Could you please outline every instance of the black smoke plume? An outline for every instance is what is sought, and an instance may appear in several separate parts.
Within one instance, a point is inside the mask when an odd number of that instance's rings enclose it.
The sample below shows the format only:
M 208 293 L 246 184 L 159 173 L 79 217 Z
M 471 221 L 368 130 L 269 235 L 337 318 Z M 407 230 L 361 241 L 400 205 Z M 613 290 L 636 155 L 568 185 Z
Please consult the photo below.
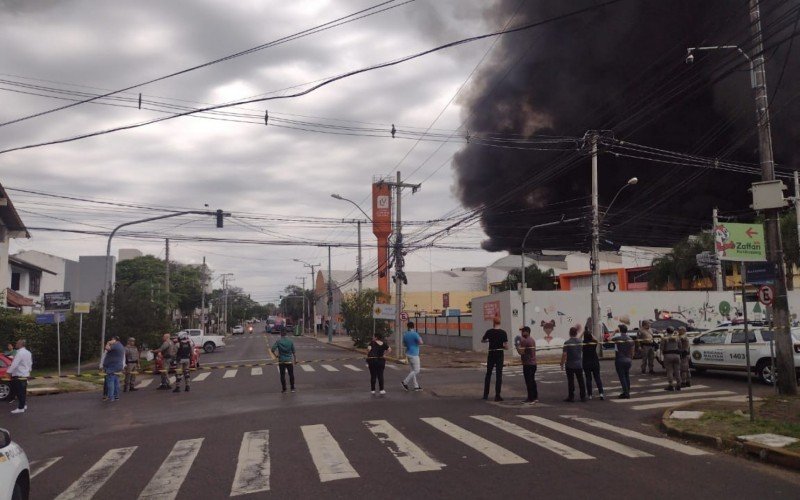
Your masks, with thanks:
M 693 65 L 685 64 L 688 46 L 733 44 L 753 53 L 748 6 L 745 0 L 627 0 L 581 15 L 502 38 L 491 57 L 480 70 L 463 102 L 468 134 L 501 134 L 505 137 L 565 136 L 582 138 L 587 130 L 610 130 L 615 138 L 670 150 L 758 165 L 755 108 L 746 61 L 734 51 L 697 52 Z M 533 231 L 525 248 L 589 249 L 590 159 L 585 153 L 499 149 L 469 143 L 454 158 L 458 194 L 465 208 L 482 209 L 481 222 L 488 237 L 482 245 L 486 250 L 519 252 L 522 239 L 530 225 L 576 216 L 585 217 L 581 223 Z M 603 245 L 671 245 L 681 237 L 711 226 L 711 209 L 716 206 L 724 213 L 750 218 L 748 188 L 757 176 L 618 157 L 601 150 L 599 165 L 601 211 L 631 176 L 639 177 L 639 184 L 625 189 L 603 221 Z M 800 167 L 800 134 L 800 39 L 791 39 L 796 32 L 800 0 L 766 0 L 761 8 L 775 159 L 784 169 Z M 498 0 L 486 14 L 496 26 L 502 26 L 515 14 L 511 26 L 532 22 L 598 3 L 588 1 Z

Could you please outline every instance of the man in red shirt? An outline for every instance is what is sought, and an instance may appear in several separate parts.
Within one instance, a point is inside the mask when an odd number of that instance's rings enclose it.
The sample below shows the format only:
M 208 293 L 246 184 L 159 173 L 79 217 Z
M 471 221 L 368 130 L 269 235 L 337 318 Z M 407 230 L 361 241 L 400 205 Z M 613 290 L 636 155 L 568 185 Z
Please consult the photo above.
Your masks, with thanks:
M 526 403 L 534 403 L 538 402 L 538 393 L 535 375 L 537 369 L 536 358 L 536 347 L 535 340 L 530 336 L 531 330 L 527 325 L 520 328 L 521 337 L 517 346 L 517 351 L 520 355 L 523 368 L 523 374 L 527 390 L 527 396 Z

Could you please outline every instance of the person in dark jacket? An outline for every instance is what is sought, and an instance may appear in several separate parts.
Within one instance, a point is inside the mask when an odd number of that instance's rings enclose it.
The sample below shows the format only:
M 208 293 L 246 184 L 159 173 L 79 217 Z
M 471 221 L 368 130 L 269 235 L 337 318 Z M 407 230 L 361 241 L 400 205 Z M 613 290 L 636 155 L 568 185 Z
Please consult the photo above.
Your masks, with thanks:
M 634 349 L 634 340 L 627 335 L 627 326 L 624 324 L 619 324 L 619 335 L 614 337 L 615 347 L 615 366 L 620 382 L 622 393 L 617 397 L 620 399 L 630 399 L 630 371 L 632 364 Z
M 603 384 L 601 379 L 599 358 L 598 357 L 598 343 L 597 339 L 593 337 L 590 326 L 585 329 L 583 337 L 583 355 L 582 364 L 586 379 L 587 393 L 588 399 L 592 399 L 592 381 L 593 377 L 596 384 L 600 399 L 604 401 L 604 395 Z
M 118 337 L 114 336 L 107 344 L 106 349 L 106 354 L 103 361 L 103 368 L 106 374 L 105 380 L 107 397 L 110 403 L 119 399 L 119 392 L 120 388 L 118 372 L 122 372 L 124 368 L 125 350 Z
M 378 382 L 379 390 L 381 395 L 387 394 L 384 388 L 384 372 L 386 364 L 385 353 L 390 352 L 391 349 L 384 339 L 383 333 L 376 333 L 369 345 L 369 350 L 367 359 L 367 363 L 370 374 L 371 394 L 375 395 L 376 381 Z

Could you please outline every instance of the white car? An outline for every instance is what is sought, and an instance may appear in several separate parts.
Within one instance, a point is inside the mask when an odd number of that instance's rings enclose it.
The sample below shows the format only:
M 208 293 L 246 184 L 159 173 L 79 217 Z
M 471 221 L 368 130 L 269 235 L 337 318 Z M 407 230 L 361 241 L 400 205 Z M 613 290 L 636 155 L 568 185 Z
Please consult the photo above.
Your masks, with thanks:
M 690 367 L 699 373 L 708 369 L 736 371 L 747 371 L 745 344 L 745 333 L 743 325 L 732 325 L 712 329 L 695 337 L 690 346 Z M 775 349 L 774 338 L 774 331 L 765 326 L 749 326 L 748 339 L 750 347 L 750 367 L 764 384 L 773 384 L 773 358 Z M 800 328 L 791 328 L 794 354 L 794 365 L 800 372 Z
M 220 335 L 215 335 L 203 334 L 202 330 L 198 329 L 187 329 L 177 333 L 178 336 L 181 333 L 187 333 L 195 346 L 200 347 L 207 353 L 211 353 L 219 347 L 225 347 L 224 337 Z
M 0 500 L 28 500 L 30 492 L 30 471 L 28 459 L 22 448 L 11 440 L 10 433 L 4 429 L 0 429 Z
M 232 328 L 232 334 L 243 334 L 244 332 L 244 327 L 241 325 L 237 325 Z

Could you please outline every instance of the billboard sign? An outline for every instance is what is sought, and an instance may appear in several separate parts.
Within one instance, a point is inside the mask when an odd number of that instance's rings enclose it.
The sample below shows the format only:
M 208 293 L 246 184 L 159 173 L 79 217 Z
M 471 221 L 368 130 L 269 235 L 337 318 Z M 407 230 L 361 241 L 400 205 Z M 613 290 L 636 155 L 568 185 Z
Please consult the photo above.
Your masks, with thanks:
M 53 292 L 53 293 L 44 293 L 44 307 L 45 311 L 66 311 L 70 310 L 72 305 L 71 294 L 70 292 Z
M 484 320 L 492 320 L 496 317 L 500 317 L 500 301 L 492 301 L 490 302 L 485 302 L 483 306 L 483 314 Z
M 87 302 L 75 302 L 73 306 L 73 312 L 76 314 L 87 314 L 91 311 L 90 310 L 91 303 Z
M 755 262 L 766 261 L 764 234 L 763 224 L 727 223 L 720 223 L 715 226 L 714 232 L 715 244 L 715 249 L 718 259 L 726 261 Z

